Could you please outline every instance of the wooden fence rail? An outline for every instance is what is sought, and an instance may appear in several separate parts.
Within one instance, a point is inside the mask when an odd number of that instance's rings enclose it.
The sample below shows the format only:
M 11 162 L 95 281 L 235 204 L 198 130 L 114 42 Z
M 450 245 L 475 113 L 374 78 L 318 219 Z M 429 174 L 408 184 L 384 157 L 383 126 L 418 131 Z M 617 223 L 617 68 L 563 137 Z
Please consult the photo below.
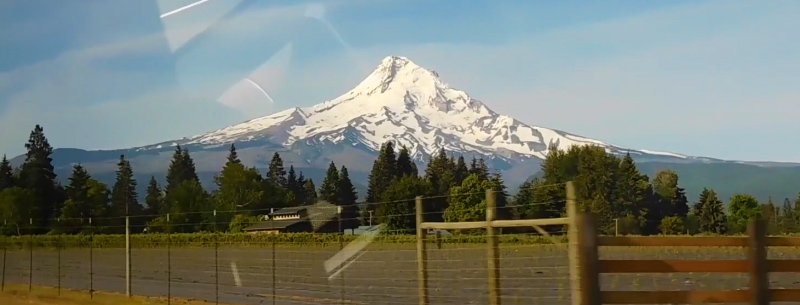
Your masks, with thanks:
M 573 235 L 577 234 L 574 223 L 576 212 L 574 190 L 572 183 L 567 182 L 567 217 L 544 219 L 497 220 L 496 204 L 497 190 L 490 189 L 486 191 L 486 221 L 456 222 L 424 222 L 423 197 L 416 197 L 417 256 L 418 266 L 418 283 L 419 305 L 429 305 L 427 264 L 426 235 L 428 229 L 462 230 L 467 229 L 487 229 L 487 248 L 488 254 L 487 261 L 489 293 L 489 304 L 494 305 L 500 305 L 500 271 L 499 249 L 496 228 L 511 227 L 534 227 L 541 235 L 550 236 L 541 226 L 562 225 L 567 225 L 570 240 L 574 241 Z M 577 279 L 576 264 L 570 259 L 570 273 L 573 284 Z M 576 257 L 575 246 L 569 246 L 570 258 Z M 577 285 L 572 284 L 573 294 L 577 293 Z M 572 304 L 578 305 L 577 301 Z
M 769 272 L 800 272 L 800 260 L 768 260 L 767 255 L 768 246 L 800 246 L 800 238 L 774 237 L 766 237 L 766 221 L 759 219 L 749 223 L 748 237 L 598 237 L 591 215 L 579 214 L 576 223 L 580 236 L 578 239 L 579 249 L 578 269 L 580 273 L 580 303 L 584 305 L 615 304 L 689 304 L 712 303 L 748 303 L 756 305 L 765 305 L 771 302 L 800 302 L 800 289 L 770 289 L 768 276 Z M 697 291 L 600 291 L 599 274 L 604 273 L 686 273 L 689 272 L 736 273 L 749 273 L 749 290 Z M 741 260 L 599 260 L 598 251 L 599 246 L 612 247 L 637 247 L 641 246 L 654 247 L 743 247 L 747 249 L 747 259 Z

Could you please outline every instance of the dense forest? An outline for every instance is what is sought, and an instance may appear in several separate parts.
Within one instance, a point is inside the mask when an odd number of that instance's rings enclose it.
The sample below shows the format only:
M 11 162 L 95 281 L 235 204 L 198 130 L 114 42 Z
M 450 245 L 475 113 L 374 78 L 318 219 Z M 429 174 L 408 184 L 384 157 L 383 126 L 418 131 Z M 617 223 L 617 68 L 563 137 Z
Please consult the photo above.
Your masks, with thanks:
M 509 195 L 500 173 L 490 171 L 483 159 L 466 160 L 442 149 L 427 162 L 424 170 L 420 172 L 406 147 L 395 147 L 391 141 L 382 145 L 370 173 L 366 198 L 359 198 L 345 166 L 338 167 L 332 162 L 319 186 L 291 166 L 287 169 L 278 153 L 273 154 L 270 164 L 263 174 L 256 168 L 246 166 L 238 159 L 235 145 L 231 144 L 227 162 L 215 178 L 216 190 L 211 193 L 201 186 L 190 151 L 177 145 L 167 172 L 165 185 L 159 185 L 154 176 L 150 178 L 143 202 L 138 199 L 134 170 L 123 154 L 119 159 L 115 183 L 110 186 L 97 181 L 80 164 L 76 164 L 65 186 L 57 181 L 51 158 L 52 150 L 41 126 L 37 125 L 31 133 L 26 147 L 25 162 L 15 169 L 4 155 L 0 167 L 0 233 L 7 235 L 30 234 L 75 234 L 87 232 L 124 233 L 125 217 L 129 215 L 134 232 L 155 232 L 167 229 L 175 232 L 226 231 L 238 232 L 272 209 L 313 204 L 321 199 L 341 207 L 345 228 L 381 223 L 392 232 L 411 232 L 414 228 L 414 197 L 424 196 L 425 216 L 430 221 L 473 221 L 485 219 L 485 191 L 496 190 L 500 218 L 538 218 L 559 217 L 565 213 L 565 182 L 574 181 L 579 208 L 595 214 L 601 231 L 611 234 L 722 234 L 743 232 L 749 219 L 760 216 L 769 219 L 771 234 L 800 233 L 800 199 L 760 202 L 749 194 L 735 194 L 726 205 L 713 189 L 706 189 L 693 201 L 687 198 L 675 171 L 663 170 L 651 177 L 641 173 L 630 156 L 615 156 L 596 146 L 574 146 L 564 150 L 552 149 L 542 164 L 540 177 L 522 184 L 514 196 Z

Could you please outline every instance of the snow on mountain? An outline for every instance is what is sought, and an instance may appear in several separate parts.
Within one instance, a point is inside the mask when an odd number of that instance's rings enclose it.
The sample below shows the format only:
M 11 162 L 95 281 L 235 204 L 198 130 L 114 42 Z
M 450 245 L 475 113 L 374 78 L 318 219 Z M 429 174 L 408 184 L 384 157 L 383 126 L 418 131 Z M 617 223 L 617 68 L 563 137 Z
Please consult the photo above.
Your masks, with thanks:
M 290 109 L 207 133 L 176 141 L 170 144 L 196 144 L 204 146 L 217 146 L 233 142 L 244 142 L 256 140 L 266 140 L 289 147 L 296 143 L 321 143 L 327 141 L 336 144 L 363 145 L 376 151 L 381 144 L 389 140 L 408 147 L 416 158 L 421 158 L 444 148 L 450 151 L 515 158 L 544 158 L 549 148 L 556 144 L 561 149 L 574 145 L 594 144 L 603 147 L 609 152 L 683 159 L 688 157 L 677 154 L 644 150 L 630 150 L 600 141 L 552 129 L 525 124 L 509 116 L 496 113 L 480 101 L 469 96 L 466 92 L 452 88 L 438 77 L 437 73 L 419 66 L 405 57 L 389 56 L 384 59 L 370 75 L 350 91 L 334 99 L 310 107 Z M 163 144 L 140 149 L 161 148 Z

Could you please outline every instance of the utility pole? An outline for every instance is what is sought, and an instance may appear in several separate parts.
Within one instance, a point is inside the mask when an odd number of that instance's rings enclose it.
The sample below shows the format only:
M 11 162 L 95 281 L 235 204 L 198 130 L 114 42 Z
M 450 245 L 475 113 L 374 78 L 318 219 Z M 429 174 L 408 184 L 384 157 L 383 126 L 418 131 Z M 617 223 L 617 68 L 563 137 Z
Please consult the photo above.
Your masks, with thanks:
M 616 218 L 614 219 L 615 223 L 615 236 L 619 236 L 619 218 Z

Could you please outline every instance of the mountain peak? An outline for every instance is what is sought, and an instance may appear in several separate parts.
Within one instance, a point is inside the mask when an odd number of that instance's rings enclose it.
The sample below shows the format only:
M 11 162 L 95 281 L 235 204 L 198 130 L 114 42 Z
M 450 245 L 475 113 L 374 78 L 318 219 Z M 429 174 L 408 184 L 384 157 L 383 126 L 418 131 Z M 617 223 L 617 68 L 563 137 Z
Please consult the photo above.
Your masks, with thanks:
M 438 74 L 418 65 L 406 57 L 398 56 L 388 56 L 361 82 L 351 90 L 333 99 L 310 107 L 290 109 L 260 118 L 187 139 L 183 142 L 211 145 L 264 139 L 287 148 L 296 145 L 315 145 L 321 143 L 352 145 L 377 150 L 381 144 L 390 141 L 409 147 L 413 155 L 419 158 L 445 148 L 451 151 L 495 156 L 500 155 L 510 159 L 543 158 L 553 145 L 565 148 L 574 145 L 597 144 L 610 151 L 619 152 L 628 150 L 599 141 L 546 128 L 528 125 L 509 117 L 494 112 L 481 102 L 469 96 L 466 92 L 452 88 L 440 79 Z M 639 154 L 655 155 L 660 153 L 638 150 Z M 677 159 L 685 156 L 670 155 Z

